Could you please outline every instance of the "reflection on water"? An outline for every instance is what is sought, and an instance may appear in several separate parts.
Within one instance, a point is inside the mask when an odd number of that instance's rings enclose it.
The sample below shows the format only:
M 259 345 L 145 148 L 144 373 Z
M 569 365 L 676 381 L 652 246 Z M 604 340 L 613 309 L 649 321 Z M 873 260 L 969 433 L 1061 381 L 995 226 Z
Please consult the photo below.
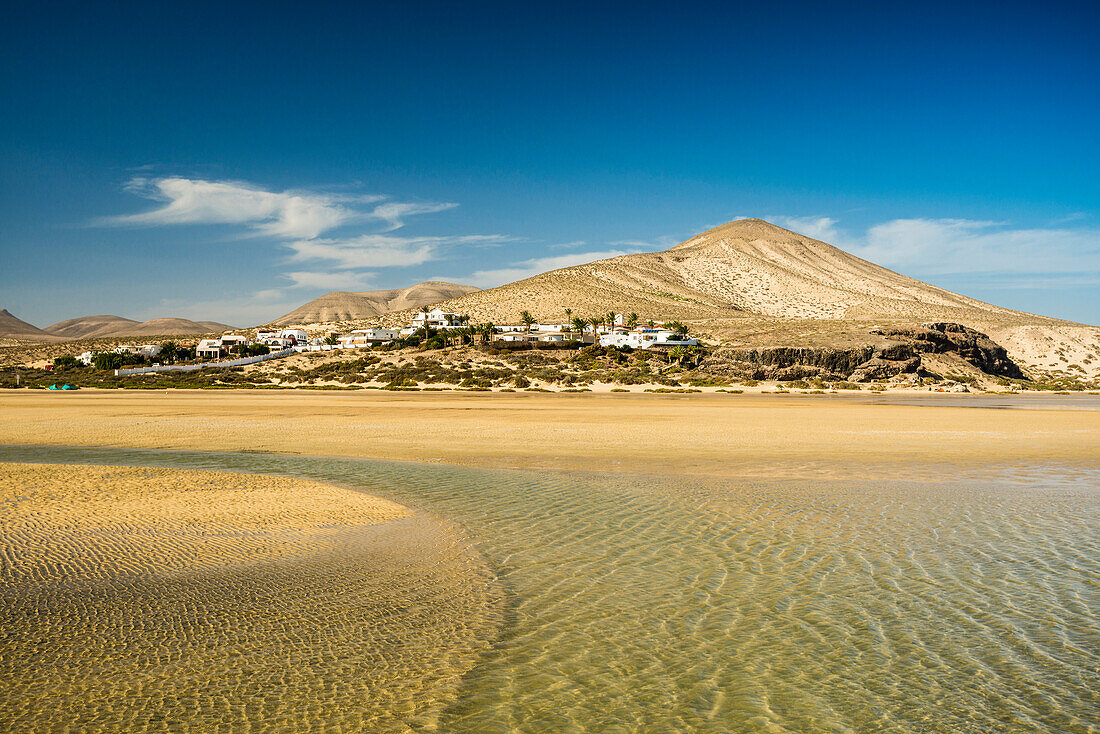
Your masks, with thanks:
M 861 483 L 837 480 L 745 482 L 660 477 L 484 471 L 440 466 L 258 455 L 222 455 L 110 450 L 0 448 L 0 459 L 150 464 L 296 474 L 358 487 L 461 523 L 493 568 L 509 599 L 502 633 L 491 652 L 466 677 L 438 727 L 447 732 L 573 731 L 628 732 L 874 732 L 1096 732 L 1100 697 L 1100 473 L 1050 471 L 1019 476 L 953 476 L 934 483 L 877 477 Z

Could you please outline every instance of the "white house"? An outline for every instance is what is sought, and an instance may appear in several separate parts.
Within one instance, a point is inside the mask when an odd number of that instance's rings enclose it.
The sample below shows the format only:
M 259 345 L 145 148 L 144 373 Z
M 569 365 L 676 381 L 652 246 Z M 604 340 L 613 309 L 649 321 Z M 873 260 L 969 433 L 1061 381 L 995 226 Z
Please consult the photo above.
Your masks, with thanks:
M 648 349 L 658 347 L 693 346 L 698 345 L 698 340 L 668 329 L 642 327 L 632 330 L 618 329 L 611 333 L 600 336 L 600 346 L 631 347 L 637 349 Z
M 345 348 L 351 348 L 362 347 L 392 341 L 401 338 L 401 331 L 396 329 L 379 328 L 353 330 L 346 335 L 338 338 L 338 343 Z
M 422 311 L 416 313 L 413 320 L 414 324 L 414 328 L 422 328 L 426 325 L 432 328 L 442 329 L 449 328 L 458 328 L 462 325 L 460 322 L 460 315 L 456 313 L 446 312 L 438 308 L 435 308 L 426 313 Z
M 508 331 L 497 335 L 494 339 L 495 341 L 510 342 L 517 342 L 536 341 L 537 337 L 533 334 L 529 335 L 524 331 Z
M 235 335 L 229 334 L 213 339 L 202 339 L 196 347 L 196 357 L 217 358 L 226 354 L 232 349 L 244 344 L 248 344 L 248 338 L 240 335 Z
M 272 346 L 286 347 L 287 346 L 304 345 L 309 343 L 308 334 L 304 330 L 298 329 L 281 329 L 277 330 L 267 329 L 262 329 L 257 331 L 256 338 L 258 342 Z

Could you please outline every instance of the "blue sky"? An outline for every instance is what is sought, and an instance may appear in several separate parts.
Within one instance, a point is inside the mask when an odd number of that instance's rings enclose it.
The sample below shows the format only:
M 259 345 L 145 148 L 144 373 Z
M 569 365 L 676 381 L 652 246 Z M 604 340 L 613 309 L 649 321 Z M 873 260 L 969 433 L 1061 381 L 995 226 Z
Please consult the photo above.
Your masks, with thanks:
M 625 252 L 662 249 L 736 216 L 760 216 L 831 242 L 890 268 L 1000 305 L 1100 324 L 1100 51 L 1094 39 L 1100 15 L 1094 3 L 835 3 L 739 4 L 459 3 L 108 3 L 22 3 L 7 12 L 0 33 L 3 103 L 0 119 L 0 306 L 40 326 L 82 314 L 109 313 L 140 319 L 174 314 L 244 325 L 266 321 L 328 290 L 399 287 L 433 277 L 488 287 L 546 269 Z

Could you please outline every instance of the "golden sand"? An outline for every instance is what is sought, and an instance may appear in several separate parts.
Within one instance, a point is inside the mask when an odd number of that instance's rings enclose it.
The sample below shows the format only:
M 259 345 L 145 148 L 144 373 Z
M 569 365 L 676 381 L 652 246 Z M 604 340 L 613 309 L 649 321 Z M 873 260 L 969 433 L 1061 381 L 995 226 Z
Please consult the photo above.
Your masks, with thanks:
M 406 507 L 381 499 L 315 482 L 268 476 L 147 468 L 0 464 L 0 502 L 4 506 L 2 536 L 6 567 L 0 583 L 16 585 L 70 577 L 86 580 L 135 575 L 182 573 L 293 557 L 327 550 L 335 534 L 348 529 L 392 521 L 412 514 Z
M 444 462 L 468 465 L 714 474 L 770 473 L 777 467 L 832 467 L 837 471 L 860 471 L 865 464 L 915 468 L 927 463 L 989 464 L 1046 462 L 1093 463 L 1100 454 L 1100 412 L 1037 406 L 1026 410 L 986 410 L 948 405 L 877 404 L 858 396 L 763 396 L 719 394 L 656 395 L 642 394 L 435 393 L 270 391 L 83 391 L 70 394 L 0 391 L 0 443 L 268 452 Z
M 491 573 L 454 527 L 385 500 L 311 481 L 230 473 L 120 467 L 0 464 L 0 719 L 17 731 L 184 731 L 243 730 L 261 721 L 267 731 L 339 730 L 405 731 L 412 727 L 428 728 L 497 632 L 499 596 Z

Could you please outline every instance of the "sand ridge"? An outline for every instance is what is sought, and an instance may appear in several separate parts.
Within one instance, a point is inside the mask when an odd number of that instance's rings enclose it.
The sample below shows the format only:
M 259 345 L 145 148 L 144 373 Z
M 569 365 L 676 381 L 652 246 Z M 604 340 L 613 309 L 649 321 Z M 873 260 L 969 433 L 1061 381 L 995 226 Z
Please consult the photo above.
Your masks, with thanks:
M 1062 410 L 1038 397 L 1015 398 L 1032 409 L 990 410 L 960 407 L 942 398 L 910 396 L 911 405 L 875 398 L 839 395 L 625 394 L 451 393 L 272 391 L 86 391 L 71 394 L 0 390 L 0 443 L 230 451 L 247 451 L 421 461 L 487 466 L 641 472 L 723 475 L 766 475 L 777 466 L 833 467 L 858 473 L 866 464 L 901 465 L 1061 462 L 1095 465 L 1100 452 L 1100 410 Z

